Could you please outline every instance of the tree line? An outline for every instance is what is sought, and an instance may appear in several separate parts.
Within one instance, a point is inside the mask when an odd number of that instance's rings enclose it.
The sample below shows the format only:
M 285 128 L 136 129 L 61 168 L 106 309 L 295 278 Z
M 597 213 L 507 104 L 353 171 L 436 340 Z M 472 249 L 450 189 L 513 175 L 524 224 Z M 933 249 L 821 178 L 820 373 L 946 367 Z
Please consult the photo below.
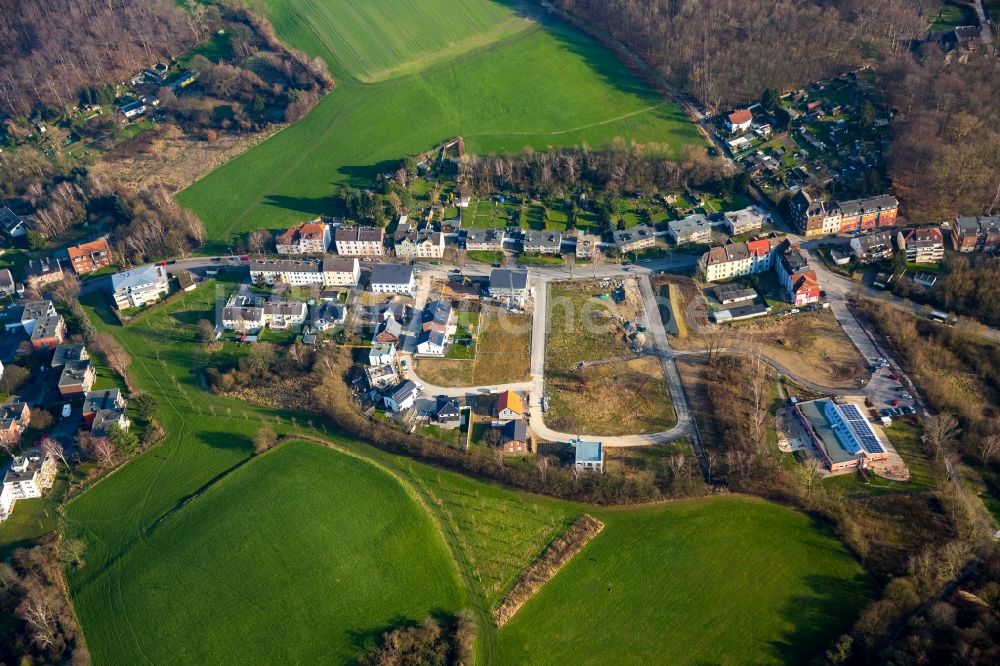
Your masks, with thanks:
M 992 287 L 1000 282 L 1000 258 L 979 254 L 969 256 L 950 256 L 933 288 L 928 289 L 909 280 L 898 280 L 893 287 L 893 292 L 897 295 L 965 316 L 972 317 L 990 326 L 1000 326 L 1000 292 Z
M 592 32 L 609 35 L 627 46 L 666 79 L 706 105 L 712 112 L 757 99 L 765 89 L 791 90 L 812 81 L 828 78 L 864 63 L 906 50 L 909 40 L 922 35 L 927 25 L 928 0 L 747 0 L 735 3 L 729 0 L 615 0 L 554 0 L 555 5 L 581 19 Z

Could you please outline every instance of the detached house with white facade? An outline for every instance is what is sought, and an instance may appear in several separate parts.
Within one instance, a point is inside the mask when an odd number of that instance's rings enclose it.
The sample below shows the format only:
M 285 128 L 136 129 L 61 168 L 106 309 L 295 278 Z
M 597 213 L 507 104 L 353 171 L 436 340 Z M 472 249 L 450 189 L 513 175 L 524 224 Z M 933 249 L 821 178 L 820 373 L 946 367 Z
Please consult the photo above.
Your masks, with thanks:
M 111 286 L 112 294 L 115 304 L 120 310 L 132 307 L 139 307 L 156 302 L 160 297 L 169 293 L 169 283 L 165 266 L 154 264 L 111 275 Z

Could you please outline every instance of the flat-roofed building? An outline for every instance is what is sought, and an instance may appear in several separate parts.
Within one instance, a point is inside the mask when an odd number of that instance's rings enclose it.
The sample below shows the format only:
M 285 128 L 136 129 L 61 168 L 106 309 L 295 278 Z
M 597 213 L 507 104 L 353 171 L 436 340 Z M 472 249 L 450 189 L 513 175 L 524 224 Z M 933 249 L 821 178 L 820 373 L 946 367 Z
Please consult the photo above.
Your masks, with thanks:
M 712 233 L 712 224 L 704 214 L 693 214 L 679 220 L 672 220 L 668 222 L 668 236 L 677 245 L 692 243 L 699 243 L 706 244 L 711 243 Z
M 616 246 L 621 253 L 635 252 L 646 248 L 655 247 L 655 229 L 646 225 L 638 225 L 632 228 L 621 230 L 615 230 L 612 234 Z

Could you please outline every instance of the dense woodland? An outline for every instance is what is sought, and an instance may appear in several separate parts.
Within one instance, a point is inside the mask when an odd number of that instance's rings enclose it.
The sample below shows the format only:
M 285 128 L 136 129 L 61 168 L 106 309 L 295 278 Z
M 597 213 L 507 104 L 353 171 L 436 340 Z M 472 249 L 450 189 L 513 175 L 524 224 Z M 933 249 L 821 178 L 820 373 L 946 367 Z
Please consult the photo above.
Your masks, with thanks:
M 1000 69 L 995 58 L 987 54 L 973 55 L 966 61 L 957 58 L 946 61 L 937 47 L 928 45 L 922 53 L 897 59 L 886 69 L 886 90 L 897 114 L 893 124 L 894 139 L 887 159 L 896 192 L 904 204 L 908 218 L 914 220 L 943 220 L 959 215 L 973 215 L 997 212 L 1000 208 L 1000 110 L 997 104 L 997 92 L 1000 88 Z
M 737 3 L 730 0 L 553 0 L 557 6 L 583 19 L 596 32 L 605 32 L 624 43 L 667 79 L 715 111 L 756 98 L 767 88 L 787 90 L 844 72 L 858 65 L 906 50 L 909 40 L 922 34 L 927 25 L 926 10 L 930 3 L 925 0 L 745 0 Z
M 0 109 L 14 116 L 29 113 L 40 105 L 61 108 L 75 102 L 79 90 L 126 79 L 136 72 L 172 55 L 177 55 L 207 37 L 206 25 L 198 19 L 199 13 L 181 11 L 173 0 L 6 0 L 0 4 L 0 42 L 5 46 L 0 51 Z

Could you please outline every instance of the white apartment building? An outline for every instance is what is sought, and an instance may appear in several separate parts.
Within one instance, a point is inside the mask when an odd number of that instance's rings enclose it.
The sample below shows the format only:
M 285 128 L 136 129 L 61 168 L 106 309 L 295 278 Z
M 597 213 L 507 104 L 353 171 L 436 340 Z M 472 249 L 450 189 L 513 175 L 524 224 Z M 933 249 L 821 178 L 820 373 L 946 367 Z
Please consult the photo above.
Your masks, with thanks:
M 443 257 L 445 248 L 444 234 L 437 232 L 419 232 L 411 230 L 406 230 L 401 233 L 397 233 L 394 239 L 394 249 L 397 257 L 403 259 L 438 259 Z
M 39 453 L 33 453 L 23 456 L 15 456 L 9 469 L 4 476 L 2 490 L 0 490 L 0 523 L 10 516 L 16 501 L 23 499 L 37 498 L 42 496 L 43 492 L 52 487 L 56 472 L 56 463 L 54 458 L 50 456 L 44 456 Z
M 357 286 L 360 280 L 360 265 L 357 258 L 351 258 L 327 256 L 322 259 L 322 284 L 326 287 L 352 287 Z
M 339 227 L 334 234 L 334 241 L 337 254 L 344 256 L 365 257 L 385 256 L 384 243 L 384 229 L 377 227 Z
M 164 265 L 154 264 L 115 274 L 111 278 L 112 295 L 116 305 L 120 310 L 131 307 L 137 307 L 156 302 L 161 296 L 169 293 L 168 277 Z

